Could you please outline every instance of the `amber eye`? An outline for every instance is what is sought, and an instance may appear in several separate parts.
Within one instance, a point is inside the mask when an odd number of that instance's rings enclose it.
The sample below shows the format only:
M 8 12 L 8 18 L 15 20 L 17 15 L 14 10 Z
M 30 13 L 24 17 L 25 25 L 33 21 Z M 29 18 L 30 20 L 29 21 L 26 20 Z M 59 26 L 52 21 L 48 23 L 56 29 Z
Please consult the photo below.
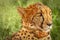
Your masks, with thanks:
M 39 15 L 42 16 L 42 13 Z

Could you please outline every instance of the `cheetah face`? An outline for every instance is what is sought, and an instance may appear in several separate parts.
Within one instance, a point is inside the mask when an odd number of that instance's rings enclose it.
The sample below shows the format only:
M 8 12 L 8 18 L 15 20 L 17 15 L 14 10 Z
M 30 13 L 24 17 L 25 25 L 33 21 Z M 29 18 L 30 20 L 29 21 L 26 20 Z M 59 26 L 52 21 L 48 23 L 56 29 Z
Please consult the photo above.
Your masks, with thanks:
M 52 12 L 51 14 L 51 9 L 46 6 L 39 6 L 38 8 L 39 10 L 37 12 L 33 17 L 33 22 L 36 26 L 37 28 L 47 32 L 51 30 L 50 29 L 52 28 L 52 14 L 51 16 Z
M 36 3 L 38 4 L 30 5 L 29 7 L 25 8 L 20 8 L 19 6 L 18 10 L 22 16 L 23 26 L 29 27 L 30 28 L 37 29 L 45 31 L 49 31 L 51 29 L 52 25 L 52 20 L 51 9 L 48 7 L 42 4 Z

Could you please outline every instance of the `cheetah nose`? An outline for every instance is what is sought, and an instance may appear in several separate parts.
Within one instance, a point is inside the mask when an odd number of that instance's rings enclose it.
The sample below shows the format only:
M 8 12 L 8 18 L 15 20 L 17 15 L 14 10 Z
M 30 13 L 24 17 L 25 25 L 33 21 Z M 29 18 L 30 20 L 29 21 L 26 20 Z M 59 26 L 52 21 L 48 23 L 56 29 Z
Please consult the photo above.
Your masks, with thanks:
M 49 26 L 53 25 L 50 23 L 51 24 L 46 24 Z

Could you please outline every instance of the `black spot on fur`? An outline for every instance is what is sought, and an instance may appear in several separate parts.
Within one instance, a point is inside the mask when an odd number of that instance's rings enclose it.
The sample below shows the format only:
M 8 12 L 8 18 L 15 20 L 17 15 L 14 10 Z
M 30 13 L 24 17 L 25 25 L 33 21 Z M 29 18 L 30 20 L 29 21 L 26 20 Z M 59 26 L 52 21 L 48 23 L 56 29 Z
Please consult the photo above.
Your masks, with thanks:
M 49 37 L 48 37 L 48 40 L 51 38 Z
M 20 34 L 23 35 L 23 33 Z
M 20 40 L 22 40 L 20 36 L 19 39 Z
M 29 37 L 28 39 L 30 39 Z
M 34 40 L 33 36 L 31 39 Z
M 25 38 L 25 36 L 22 37 Z
M 26 33 L 23 34 L 26 35 Z

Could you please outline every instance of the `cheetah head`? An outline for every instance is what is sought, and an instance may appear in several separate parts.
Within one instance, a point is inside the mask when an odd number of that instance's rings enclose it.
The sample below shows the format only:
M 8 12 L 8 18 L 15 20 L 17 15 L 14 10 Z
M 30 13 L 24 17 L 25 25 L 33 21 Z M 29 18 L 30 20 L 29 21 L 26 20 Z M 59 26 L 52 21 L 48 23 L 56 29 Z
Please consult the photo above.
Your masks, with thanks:
M 46 31 L 50 30 L 52 25 L 52 17 L 51 13 L 52 15 L 51 10 L 50 8 L 46 6 L 41 3 L 35 3 L 37 4 L 30 5 L 30 6 L 26 8 L 18 7 L 18 10 L 22 18 L 23 26 L 25 26 L 32 29 L 36 29 Z

